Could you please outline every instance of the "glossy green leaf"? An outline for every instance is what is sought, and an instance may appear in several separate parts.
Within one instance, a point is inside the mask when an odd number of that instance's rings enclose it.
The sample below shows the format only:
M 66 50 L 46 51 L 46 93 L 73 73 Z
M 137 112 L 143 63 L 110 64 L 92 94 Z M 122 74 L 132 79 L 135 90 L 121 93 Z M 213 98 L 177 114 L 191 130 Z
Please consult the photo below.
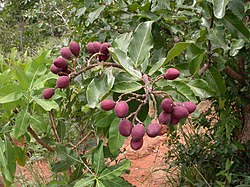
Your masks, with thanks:
M 245 15 L 245 11 L 244 4 L 242 0 L 234 0 L 230 2 L 229 2 L 228 6 L 233 13 L 234 14 L 240 18 L 240 19 L 244 19 L 243 18 Z
M 149 75 L 151 75 L 156 71 L 161 68 L 161 67 L 169 62 L 177 56 L 188 47 L 191 43 L 192 42 L 180 42 L 176 43 L 172 49 L 170 49 L 164 62 L 163 59 L 159 60 L 158 62 L 153 65 L 149 72 Z
M 227 4 L 232 0 L 212 0 L 213 6 L 213 11 L 216 18 L 220 19 L 224 17 L 226 9 Z
M 21 67 L 17 66 L 15 68 L 16 73 L 16 77 L 19 84 L 22 88 L 23 90 L 27 90 L 29 85 L 29 81 L 27 76 L 26 75 L 24 71 Z
M 198 73 L 199 70 L 204 58 L 205 54 L 206 53 L 201 53 L 199 54 L 198 54 L 190 61 L 189 66 L 189 71 L 192 75 L 196 75 L 194 74 Z
M 34 130 L 38 130 L 42 132 L 46 132 L 48 125 L 49 124 L 45 122 L 43 117 L 38 115 L 33 114 L 33 115 L 30 116 L 30 124 Z
M 94 78 L 90 83 L 87 88 L 86 94 L 87 98 L 88 104 L 91 108 L 95 108 L 96 106 L 102 99 L 112 88 L 114 84 L 115 78 L 112 73 L 111 69 L 105 73 L 102 77 Z
M 114 112 L 112 111 L 103 111 L 99 112 L 96 116 L 95 114 L 95 119 L 96 121 L 94 125 L 97 127 L 103 128 L 106 127 L 110 126 L 115 117 Z
M 46 74 L 42 76 L 35 80 L 33 86 L 32 85 L 32 90 L 38 90 L 44 88 L 45 83 L 49 80 L 53 79 L 57 79 L 59 77 L 56 75 L 51 73 L 47 73 L 49 74 Z
M 218 27 L 214 28 L 213 28 L 209 30 L 209 33 L 208 38 L 211 42 L 212 46 L 215 48 L 221 48 L 226 51 L 227 49 L 228 51 L 228 47 L 225 36 L 224 29 L 222 29 Z
M 194 79 L 196 80 L 191 80 L 188 84 L 192 90 L 195 94 L 197 96 L 201 98 L 205 98 L 203 99 L 210 97 L 215 96 L 215 90 L 209 86 L 207 82 L 205 80 L 201 79 Z
M 14 129 L 14 137 L 17 139 L 21 136 L 25 134 L 27 132 L 27 128 L 29 125 L 30 118 L 30 114 L 29 112 L 24 110 L 24 111 L 19 112 L 16 118 Z
M 33 98 L 35 102 L 39 105 L 46 111 L 51 111 L 52 109 L 59 110 L 59 105 L 53 100 L 49 100 L 41 99 L 37 97 L 35 97 Z
M 130 165 L 130 161 L 128 160 L 124 160 L 120 162 L 118 163 L 120 164 L 115 165 L 105 169 L 100 175 L 99 179 L 106 180 L 111 180 L 116 178 L 120 176 L 124 171 L 125 170 L 129 169 Z
M 239 40 L 234 40 L 231 44 L 230 49 L 230 53 L 229 51 L 230 56 L 236 56 L 241 48 L 243 48 L 245 44 L 245 41 L 242 39 L 237 39 Z
M 118 156 L 119 154 L 119 150 L 123 144 L 125 139 L 125 137 L 121 136 L 118 129 L 118 125 L 120 121 L 120 119 L 119 118 L 115 118 L 112 122 L 109 129 L 109 142 L 108 144 L 110 151 L 113 156 Z
M 134 77 L 135 77 L 139 80 L 141 79 L 142 75 L 140 71 L 135 68 L 133 63 L 131 59 L 128 57 L 126 53 L 119 49 L 115 48 L 109 48 L 109 50 L 111 53 L 112 57 L 115 62 L 119 64 L 130 74 Z
M 117 48 L 121 50 L 126 53 L 127 53 L 130 42 L 132 38 L 132 32 L 128 32 L 130 33 L 124 33 L 119 36 L 112 42 L 112 46 L 115 48 Z
M 224 16 L 223 20 L 222 20 L 225 26 L 229 31 L 234 38 L 240 38 L 249 40 L 250 38 L 250 33 L 248 29 L 243 23 L 241 19 L 240 19 L 229 10 L 226 13 L 225 18 Z
M 98 174 L 103 170 L 105 166 L 104 165 L 105 160 L 104 159 L 103 143 L 104 142 L 99 142 L 98 146 L 92 151 L 92 167 L 94 170 L 96 174 Z
M 19 100 L 24 94 L 24 92 L 23 92 L 21 87 L 17 85 L 12 85 L 10 84 L 4 87 L 0 88 L 0 103 L 7 103 Z
M 145 71 L 149 61 L 150 53 L 151 48 L 152 50 L 153 44 L 153 38 L 151 32 L 153 22 L 152 21 L 148 21 L 140 24 L 136 29 L 132 37 L 132 39 L 129 46 L 128 52 L 129 56 L 136 67 L 139 67 L 142 63 L 143 65 L 142 72 L 144 72 Z
M 142 87 L 143 86 L 139 83 L 134 81 L 123 81 L 121 82 L 115 82 L 114 86 L 112 90 L 113 91 L 119 93 L 127 93 L 136 91 L 141 89 Z
M 87 177 L 80 179 L 82 180 L 77 181 L 75 185 L 73 186 L 76 187 L 91 187 L 93 184 L 94 186 L 95 178 L 94 176 L 90 176 L 92 177 Z
M 105 8 L 105 7 L 103 4 L 101 7 L 100 5 L 97 9 L 90 13 L 86 22 L 86 26 L 88 26 L 88 25 L 93 23 L 100 15 L 101 13 Z

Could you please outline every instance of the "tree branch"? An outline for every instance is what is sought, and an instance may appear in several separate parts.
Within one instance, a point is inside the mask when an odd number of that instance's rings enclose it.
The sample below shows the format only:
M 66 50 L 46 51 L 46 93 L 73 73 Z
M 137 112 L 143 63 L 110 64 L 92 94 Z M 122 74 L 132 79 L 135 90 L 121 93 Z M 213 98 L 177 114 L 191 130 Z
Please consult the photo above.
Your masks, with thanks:
M 49 115 L 50 119 L 53 132 L 57 142 L 61 142 L 60 139 L 59 135 L 58 134 L 56 129 L 56 125 L 53 112 L 52 109 L 50 112 L 49 110 Z
M 230 67 L 228 66 L 226 66 L 225 69 L 226 73 L 236 80 L 240 83 L 244 83 L 244 81 L 245 81 L 243 76 L 239 74 Z

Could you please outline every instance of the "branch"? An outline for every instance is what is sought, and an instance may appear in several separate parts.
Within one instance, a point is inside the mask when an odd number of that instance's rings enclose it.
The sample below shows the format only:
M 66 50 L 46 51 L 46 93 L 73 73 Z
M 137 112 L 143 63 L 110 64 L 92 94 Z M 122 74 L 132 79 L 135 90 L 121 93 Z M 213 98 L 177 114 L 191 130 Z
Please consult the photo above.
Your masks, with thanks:
M 38 136 L 33 130 L 31 127 L 28 127 L 28 130 L 33 137 L 35 140 L 36 138 L 36 141 L 44 147 L 50 152 L 54 152 L 54 149 L 51 147 L 38 137 Z
M 228 66 L 226 66 L 225 69 L 226 73 L 236 80 L 240 83 L 244 83 L 244 81 L 245 81 L 243 76 L 239 74 L 230 67 Z
M 81 144 L 85 141 L 85 139 L 93 132 L 91 131 L 83 138 L 74 146 L 73 147 L 72 149 L 74 150 L 75 149 Z
M 57 142 L 60 142 L 60 139 L 56 129 L 56 125 L 53 112 L 52 109 L 50 112 L 49 110 L 49 115 L 50 119 L 53 132 Z

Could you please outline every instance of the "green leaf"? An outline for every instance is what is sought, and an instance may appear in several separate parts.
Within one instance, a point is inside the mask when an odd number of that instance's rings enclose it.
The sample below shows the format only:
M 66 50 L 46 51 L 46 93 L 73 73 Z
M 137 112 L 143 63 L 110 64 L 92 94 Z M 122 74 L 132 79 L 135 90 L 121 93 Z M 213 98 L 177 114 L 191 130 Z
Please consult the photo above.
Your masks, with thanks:
M 208 70 L 205 75 L 210 86 L 211 87 L 215 89 L 217 97 L 218 96 L 223 96 L 225 94 L 226 90 L 226 88 L 224 80 L 222 76 L 218 70 L 214 67 L 210 66 Z
M 75 187 L 90 187 L 94 184 L 95 180 L 96 180 L 94 176 L 90 176 L 92 177 L 87 177 L 83 178 L 77 182 L 76 183 L 74 186 Z
M 203 99 L 210 97 L 215 96 L 215 90 L 211 88 L 205 80 L 201 79 L 194 79 L 196 80 L 191 80 L 188 84 L 192 90 L 195 94 L 197 96 L 201 98 L 205 98 Z
M 104 165 L 105 160 L 104 159 L 103 143 L 104 142 L 99 142 L 98 146 L 92 151 L 92 167 L 95 171 L 96 174 L 98 174 L 103 170 L 105 166 Z
M 27 157 L 25 149 L 23 149 L 19 147 L 15 147 L 15 152 L 16 160 L 18 164 L 18 165 L 23 166 L 25 166 L 26 162 L 26 157 Z
M 127 53 L 130 42 L 132 38 L 132 32 L 128 32 L 130 33 L 124 33 L 119 36 L 112 42 L 112 46 L 115 48 L 117 48 L 121 50 L 126 53 Z
M 108 144 L 110 151 L 113 156 L 118 156 L 119 154 L 119 150 L 123 144 L 125 139 L 125 137 L 121 136 L 119 132 L 118 125 L 120 121 L 120 119 L 119 118 L 115 118 L 112 122 L 109 129 L 109 139 L 108 137 L 109 142 Z
M 23 95 L 24 94 L 21 87 L 17 85 L 8 85 L 6 86 L 1 88 L 0 91 L 0 103 L 7 103 L 19 100 Z
M 208 38 L 211 42 L 212 46 L 217 48 L 221 48 L 226 51 L 229 47 L 228 46 L 225 38 L 224 29 L 218 28 L 220 27 L 216 27 L 211 29 L 210 28 Z
M 102 111 L 100 112 L 96 115 L 95 116 L 96 121 L 95 124 L 96 127 L 104 128 L 110 126 L 110 125 L 114 119 L 115 117 L 114 113 L 113 112 L 113 111 Z
M 222 21 L 224 21 L 223 22 L 225 26 L 229 31 L 234 38 L 240 38 L 249 40 L 250 36 L 250 33 L 248 29 L 243 23 L 241 19 L 240 19 L 229 10 L 227 10 L 226 14 Z
M 213 11 L 216 18 L 220 19 L 224 17 L 227 4 L 232 0 L 212 0 L 213 6 Z
M 33 129 L 38 130 L 42 132 L 46 132 L 48 125 L 49 124 L 45 122 L 43 117 L 42 117 L 34 114 L 30 116 L 30 123 Z
M 56 75 L 51 73 L 47 73 L 49 74 L 46 74 L 42 76 L 37 79 L 36 80 L 33 85 L 32 88 L 32 90 L 38 90 L 44 88 L 44 84 L 49 80 L 53 79 L 57 79 L 59 77 Z
M 27 127 L 29 126 L 30 114 L 28 111 L 22 111 L 19 113 L 18 114 L 16 118 L 14 129 L 14 137 L 17 139 L 23 135 L 27 132 Z
M 15 67 L 17 80 L 19 84 L 22 88 L 23 90 L 27 90 L 28 88 L 29 83 L 28 78 L 25 73 L 23 69 L 21 67 L 17 66 Z
M 102 99 L 112 88 L 114 84 L 115 78 L 112 73 L 111 69 L 105 73 L 102 77 L 94 78 L 90 83 L 87 88 L 86 94 L 87 98 L 88 104 L 91 108 L 95 108 L 96 106 Z
M 114 86 L 112 90 L 113 91 L 119 93 L 125 93 L 134 92 L 141 89 L 142 87 L 143 86 L 139 83 L 134 81 L 123 81 L 121 82 L 115 82 Z
M 34 101 L 39 105 L 46 111 L 51 111 L 52 109 L 59 110 L 59 105 L 53 100 L 49 100 L 41 99 L 37 97 L 33 97 Z
M 6 149 L 5 154 L 7 161 L 7 165 L 6 170 L 8 170 L 9 175 L 4 177 L 11 183 L 15 182 L 14 181 L 14 178 L 16 170 L 16 163 L 15 150 L 13 145 L 12 144 L 9 140 L 10 139 L 5 138 L 5 143 Z
M 241 48 L 243 48 L 245 44 L 245 41 L 242 39 L 237 39 L 239 40 L 234 40 L 231 44 L 230 49 L 230 53 L 229 51 L 230 56 L 236 56 Z
M 178 44 L 177 42 L 171 50 L 170 49 L 165 60 L 164 62 L 162 59 L 158 61 L 158 62 L 154 64 L 150 70 L 149 75 L 151 75 L 156 71 L 162 67 L 162 66 L 166 64 L 177 56 L 191 44 L 191 42 L 178 42 Z
M 127 181 L 120 177 L 117 177 L 117 178 L 110 180 L 101 180 L 102 182 L 105 186 L 124 187 L 132 187 L 132 185 Z
M 150 55 L 150 51 L 153 47 L 153 38 L 151 32 L 153 22 L 152 21 L 148 21 L 140 24 L 139 25 L 136 29 L 134 33 L 131 41 L 129 47 L 128 52 L 129 56 L 136 67 L 139 67 L 142 63 L 143 65 L 142 72 L 144 72 L 145 71 L 148 64 Z
M 119 49 L 115 48 L 109 48 L 110 53 L 111 52 L 113 60 L 117 63 L 121 65 L 126 71 L 134 77 L 135 77 L 139 80 L 140 80 L 142 76 L 141 72 L 136 69 L 135 68 L 132 61 L 127 55 L 126 53 Z
M 105 169 L 100 175 L 99 179 L 106 180 L 110 180 L 114 179 L 118 177 L 126 170 L 130 168 L 130 161 L 128 160 L 123 160 L 118 164 Z
M 189 64 L 189 72 L 193 75 L 195 75 L 199 71 L 201 63 L 202 63 L 205 55 L 205 53 L 202 53 L 198 54 L 193 58 Z
M 86 26 L 90 26 L 88 25 L 91 24 L 99 17 L 101 13 L 105 8 L 105 6 L 103 5 L 101 6 L 100 6 L 95 10 L 88 15 L 88 18 L 86 22 Z

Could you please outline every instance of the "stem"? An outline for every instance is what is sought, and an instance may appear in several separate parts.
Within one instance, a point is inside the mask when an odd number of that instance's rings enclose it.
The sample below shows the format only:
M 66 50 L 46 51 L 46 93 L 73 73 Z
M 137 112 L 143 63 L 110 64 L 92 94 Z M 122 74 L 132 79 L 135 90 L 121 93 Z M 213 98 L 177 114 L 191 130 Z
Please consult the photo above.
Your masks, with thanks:
M 164 91 L 152 91 L 152 94 L 160 95 L 164 95 L 169 98 L 172 98 L 168 95 L 170 94 L 166 94 L 168 93 Z
M 93 58 L 97 57 L 103 53 L 98 52 L 100 53 L 96 53 L 91 56 L 87 62 L 87 66 L 90 66 L 91 62 L 93 59 Z
M 152 99 L 154 108 L 154 115 L 155 113 L 154 119 L 158 119 L 158 113 L 157 104 L 154 94 L 151 94 Z
M 35 133 L 31 127 L 28 127 L 28 130 L 33 137 L 38 143 L 44 147 L 50 152 L 54 152 L 54 149 L 51 147 L 38 137 L 39 136 Z
M 243 76 L 239 74 L 230 67 L 228 66 L 226 66 L 225 69 L 226 73 L 232 77 L 232 78 L 236 80 L 240 83 L 243 83 L 245 81 Z
M 85 140 L 92 132 L 91 130 L 87 135 L 80 140 L 72 149 L 74 150 L 75 149 L 81 144 L 85 141 Z
M 56 125 L 54 117 L 53 110 L 51 110 L 50 112 L 49 110 L 49 115 L 50 119 L 53 132 L 57 142 L 61 142 L 58 134 L 56 129 Z
M 156 83 L 156 82 L 165 77 L 162 75 L 158 76 L 152 83 L 152 89 L 153 91 Z

